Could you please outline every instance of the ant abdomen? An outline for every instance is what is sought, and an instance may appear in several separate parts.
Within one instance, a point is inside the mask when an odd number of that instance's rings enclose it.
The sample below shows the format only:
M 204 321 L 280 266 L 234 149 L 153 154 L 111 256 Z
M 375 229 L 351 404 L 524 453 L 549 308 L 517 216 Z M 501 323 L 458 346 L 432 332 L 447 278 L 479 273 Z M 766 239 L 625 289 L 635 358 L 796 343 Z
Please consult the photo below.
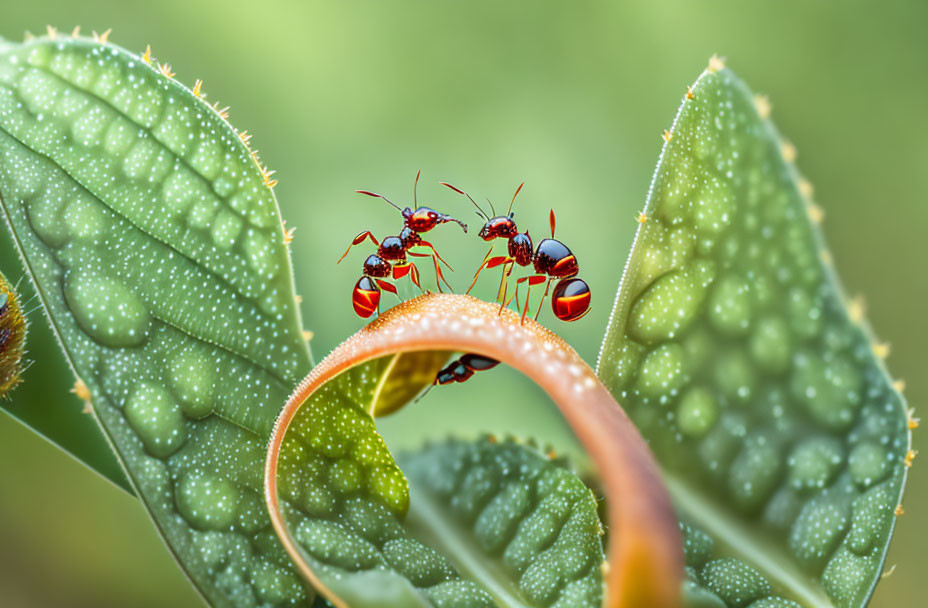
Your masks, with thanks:
M 362 276 L 358 281 L 355 286 L 352 293 L 352 304 L 356 314 L 363 318 L 368 318 L 374 314 L 378 309 L 381 296 L 381 292 L 380 288 L 370 276 Z
M 552 309 L 556 317 L 563 321 L 574 321 L 580 319 L 588 313 L 590 308 L 591 294 L 589 287 L 582 279 L 574 277 L 561 279 L 555 286 L 552 297 Z

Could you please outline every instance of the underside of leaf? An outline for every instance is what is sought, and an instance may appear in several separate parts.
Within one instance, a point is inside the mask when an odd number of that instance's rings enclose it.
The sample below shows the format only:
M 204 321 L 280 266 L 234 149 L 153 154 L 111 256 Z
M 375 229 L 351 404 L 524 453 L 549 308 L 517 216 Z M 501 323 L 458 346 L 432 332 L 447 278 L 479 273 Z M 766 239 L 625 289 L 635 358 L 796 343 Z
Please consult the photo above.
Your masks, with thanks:
M 439 515 L 444 501 L 451 501 L 446 511 L 458 515 L 456 541 L 445 535 L 457 550 L 444 557 L 407 534 L 401 524 L 410 506 L 406 480 L 390 457 L 365 406 L 376 389 L 377 366 L 386 366 L 396 353 L 458 350 L 477 353 L 506 362 L 535 380 L 556 402 L 598 467 L 609 502 L 610 543 L 605 577 L 607 606 L 671 606 L 677 604 L 681 556 L 676 520 L 647 448 L 618 405 L 574 351 L 552 333 L 529 319 L 522 325 L 517 314 L 467 296 L 429 294 L 392 308 L 337 348 L 310 373 L 281 412 L 268 449 L 265 496 L 276 529 L 287 550 L 309 582 L 338 607 L 430 605 L 441 606 L 598 606 L 600 530 L 590 495 L 577 478 L 525 448 L 470 445 L 436 446 L 412 467 L 414 479 L 421 483 L 423 504 L 413 508 L 409 529 L 435 540 L 436 531 L 455 519 Z M 472 545 L 482 546 L 488 560 L 501 560 L 506 581 L 489 576 L 486 564 L 466 563 Z M 462 580 L 450 565 L 454 564 L 474 580 Z M 370 591 L 374 579 L 381 585 L 376 595 Z
M 767 100 L 754 97 L 735 75 L 715 62 L 688 92 L 665 144 L 601 352 L 598 373 L 641 430 L 661 462 L 676 505 L 691 526 L 694 537 L 705 532 L 711 540 L 697 557 L 687 554 L 691 596 L 728 606 L 792 606 L 783 597 L 807 606 L 864 606 L 880 575 L 904 481 L 909 443 L 906 407 L 879 358 L 881 350 L 862 323 L 860 305 L 845 300 L 816 225 L 824 215 L 792 165 L 795 149 L 781 139 L 769 121 Z

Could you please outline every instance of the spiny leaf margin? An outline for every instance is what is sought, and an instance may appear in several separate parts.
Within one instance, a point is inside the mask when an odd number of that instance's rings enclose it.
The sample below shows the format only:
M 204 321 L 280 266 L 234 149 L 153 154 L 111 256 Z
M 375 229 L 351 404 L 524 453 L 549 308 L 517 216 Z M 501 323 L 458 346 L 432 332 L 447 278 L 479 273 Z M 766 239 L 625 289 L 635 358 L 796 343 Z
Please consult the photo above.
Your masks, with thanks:
M 89 391 L 95 414 L 169 546 L 194 583 L 213 606 L 278 605 L 308 598 L 272 532 L 259 495 L 263 447 L 280 403 L 310 366 L 310 355 L 302 336 L 280 216 L 266 175 L 243 140 L 217 111 L 139 56 L 102 42 L 79 39 L 40 39 L 25 44 L 0 46 L 0 201 L 7 222 L 53 328 L 73 368 Z
M 879 578 L 911 456 L 906 406 L 874 351 L 878 350 L 856 307 L 842 293 L 819 231 L 813 224 L 821 219 L 822 210 L 809 199 L 812 190 L 791 165 L 796 150 L 779 136 L 766 116 L 770 108 L 716 59 L 687 94 L 665 144 L 600 355 L 598 374 L 629 411 L 662 463 L 678 508 L 717 539 L 721 555 L 747 560 L 715 562 L 709 571 L 689 571 L 694 581 L 727 580 L 729 587 L 713 587 L 732 606 L 760 599 L 772 589 L 810 606 L 864 606 Z M 769 576 L 771 582 L 751 583 Z

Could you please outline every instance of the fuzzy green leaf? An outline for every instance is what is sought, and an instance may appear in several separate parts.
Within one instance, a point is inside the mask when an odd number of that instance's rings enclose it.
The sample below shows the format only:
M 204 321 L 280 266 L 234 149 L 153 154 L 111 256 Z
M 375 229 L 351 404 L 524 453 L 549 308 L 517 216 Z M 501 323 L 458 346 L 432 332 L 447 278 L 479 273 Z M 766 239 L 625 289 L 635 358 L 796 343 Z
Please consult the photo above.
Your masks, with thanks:
M 74 370 L 89 389 L 95 413 L 135 487 L 175 555 L 198 588 L 214 606 L 276 604 L 302 600 L 307 594 L 272 531 L 260 496 L 264 445 L 282 402 L 311 365 L 293 293 L 290 265 L 274 195 L 250 152 L 231 126 L 200 98 L 136 56 L 110 45 L 84 40 L 41 40 L 25 44 L 0 46 L 0 192 L 3 213 L 51 323 Z
M 682 515 L 705 533 L 687 527 L 688 596 L 695 604 L 721 606 L 863 606 L 880 576 L 904 482 L 909 436 L 905 403 L 875 352 L 874 342 L 840 289 L 815 222 L 822 217 L 791 163 L 794 150 L 782 141 L 766 117 L 769 107 L 762 98 L 758 102 L 730 70 L 714 67 L 703 74 L 685 98 L 660 159 L 639 231 L 624 275 L 601 354 L 598 373 L 642 431 L 662 463 L 671 492 Z

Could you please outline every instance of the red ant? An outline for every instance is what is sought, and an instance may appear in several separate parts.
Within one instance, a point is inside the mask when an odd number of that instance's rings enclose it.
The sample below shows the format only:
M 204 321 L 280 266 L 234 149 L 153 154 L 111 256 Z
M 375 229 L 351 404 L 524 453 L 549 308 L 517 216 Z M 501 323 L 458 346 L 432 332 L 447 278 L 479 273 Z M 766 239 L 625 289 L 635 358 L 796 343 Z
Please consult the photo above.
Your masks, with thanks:
M 499 364 L 499 360 L 494 359 L 473 353 L 469 353 L 463 355 L 447 364 L 445 367 L 438 372 L 433 383 L 416 399 L 416 403 L 423 398 L 430 391 L 433 386 L 449 384 L 455 382 L 464 382 L 472 377 L 476 372 L 488 370 L 493 368 Z
M 365 231 L 356 236 L 337 263 L 344 259 L 352 247 L 360 244 L 369 238 L 378 248 L 376 254 L 369 255 L 363 266 L 363 273 L 352 291 L 352 303 L 355 311 L 361 318 L 368 318 L 379 309 L 381 289 L 397 295 L 396 287 L 384 279 L 391 276 L 394 281 L 409 275 L 412 282 L 421 289 L 418 269 L 413 262 L 407 260 L 407 255 L 418 257 L 432 257 L 439 291 L 442 280 L 451 289 L 441 270 L 439 262 L 444 263 L 450 270 L 450 265 L 440 256 L 431 243 L 421 238 L 421 233 L 430 231 L 437 225 L 448 222 L 457 222 L 466 233 L 468 227 L 461 221 L 427 207 L 417 207 L 417 186 L 421 170 L 416 177 L 414 187 L 414 200 L 415 210 L 409 207 L 402 209 L 383 195 L 365 190 L 356 190 L 361 194 L 381 198 L 401 212 L 405 225 L 398 236 L 389 236 L 379 242 L 370 231 Z M 412 253 L 410 249 L 417 246 L 429 247 L 432 254 Z
M 552 295 L 552 310 L 557 318 L 564 321 L 577 321 L 590 311 L 591 292 L 586 282 L 576 276 L 579 272 L 579 265 L 575 256 L 566 245 L 554 238 L 556 220 L 553 208 L 550 213 L 551 238 L 544 238 L 533 251 L 533 241 L 527 232 L 520 233 L 513 219 L 512 206 L 524 183 L 520 184 L 515 192 L 506 215 L 496 216 L 491 201 L 489 206 L 495 217 L 489 217 L 470 195 L 456 187 L 444 182 L 440 183 L 465 196 L 477 207 L 478 215 L 486 221 L 478 235 L 484 240 L 506 239 L 508 243 L 508 256 L 490 257 L 493 251 L 492 245 L 477 271 L 467 293 L 473 288 L 481 271 L 485 268 L 503 267 L 499 292 L 501 292 L 500 310 L 512 300 L 506 301 L 506 282 L 516 264 L 525 267 L 533 264 L 536 275 L 518 278 L 515 297 L 518 307 L 518 284 L 528 281 L 529 290 L 522 312 L 523 322 L 528 308 L 531 287 L 547 281 L 546 289 L 534 317 L 537 319 L 554 279 L 559 279 Z

